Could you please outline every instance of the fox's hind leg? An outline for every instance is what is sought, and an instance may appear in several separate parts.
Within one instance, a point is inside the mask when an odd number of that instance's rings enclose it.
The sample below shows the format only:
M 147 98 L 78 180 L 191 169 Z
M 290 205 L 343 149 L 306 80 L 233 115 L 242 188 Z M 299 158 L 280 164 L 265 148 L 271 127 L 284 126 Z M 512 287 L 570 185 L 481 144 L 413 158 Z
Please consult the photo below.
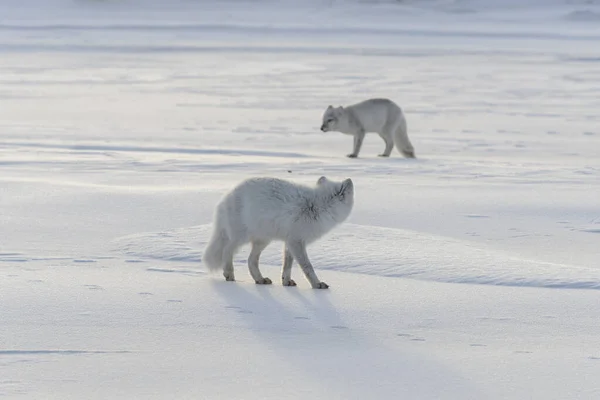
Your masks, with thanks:
M 384 125 L 380 132 L 378 132 L 379 136 L 382 138 L 385 143 L 385 148 L 383 153 L 378 155 L 381 157 L 389 157 L 393 149 L 394 145 L 393 130 L 396 127 L 388 121 Z
M 250 243 L 252 243 L 252 248 L 248 260 L 248 265 L 250 273 L 253 278 L 257 284 L 271 284 L 272 282 L 269 278 L 263 277 L 259 269 L 259 260 L 261 252 L 269 245 L 269 241 L 254 240 Z
M 223 271 L 223 275 L 227 281 L 235 281 L 235 277 L 233 263 L 233 257 L 239 246 L 239 244 L 234 242 L 235 241 L 230 240 L 225 246 L 223 250 L 223 258 L 224 264 Z
M 392 139 L 391 135 L 387 135 L 387 137 L 385 133 L 379 133 L 380 137 L 384 140 L 385 144 L 385 148 L 383 153 L 378 155 L 380 156 L 378 157 L 389 157 L 393 149 L 394 145 L 393 139 Z
M 286 244 L 284 246 L 284 255 L 282 273 L 282 282 L 283 286 L 296 286 L 295 281 L 291 279 L 291 270 L 293 263 L 294 259 Z

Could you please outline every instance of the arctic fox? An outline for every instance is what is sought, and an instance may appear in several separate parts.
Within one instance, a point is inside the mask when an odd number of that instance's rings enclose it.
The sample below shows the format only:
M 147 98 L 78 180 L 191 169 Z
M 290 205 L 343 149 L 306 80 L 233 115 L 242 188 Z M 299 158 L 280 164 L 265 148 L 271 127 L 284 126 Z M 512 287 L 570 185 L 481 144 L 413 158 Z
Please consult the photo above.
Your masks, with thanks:
M 258 266 L 260 254 L 272 240 L 284 241 L 284 252 L 282 274 L 282 285 L 287 286 L 297 285 L 291 278 L 291 267 L 295 259 L 313 288 L 322 289 L 328 288 L 327 284 L 319 280 L 307 255 L 306 245 L 317 240 L 347 218 L 351 212 L 354 200 L 354 189 L 352 179 L 347 179 L 342 182 L 329 181 L 326 177 L 320 177 L 315 187 L 310 187 L 275 178 L 253 178 L 245 180 L 224 196 L 215 209 L 212 236 L 203 254 L 203 261 L 210 270 L 222 270 L 226 281 L 234 281 L 233 256 L 242 245 L 250 242 L 252 246 L 248 261 L 250 274 L 257 284 L 272 284 L 271 279 L 262 276 Z
M 407 134 L 407 125 L 405 117 L 400 107 L 389 99 L 370 99 L 359 103 L 345 107 L 334 107 L 329 105 L 324 114 L 321 128 L 322 132 L 337 131 L 354 136 L 353 153 L 346 155 L 351 158 L 357 158 L 366 133 L 373 132 L 378 133 L 385 142 L 385 148 L 380 157 L 389 157 L 394 145 L 397 147 L 398 151 L 408 158 L 415 158 L 415 152 Z

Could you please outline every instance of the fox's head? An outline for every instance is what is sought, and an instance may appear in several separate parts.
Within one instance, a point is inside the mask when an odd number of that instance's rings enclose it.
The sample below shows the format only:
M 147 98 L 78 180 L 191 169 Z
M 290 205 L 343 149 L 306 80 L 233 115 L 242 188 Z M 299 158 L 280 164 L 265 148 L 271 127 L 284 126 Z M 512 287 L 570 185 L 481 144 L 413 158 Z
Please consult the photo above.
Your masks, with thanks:
M 354 202 L 354 186 L 352 180 L 349 178 L 341 182 L 332 181 L 323 176 L 317 181 L 317 190 L 324 200 L 329 213 L 334 218 L 337 223 L 341 223 L 348 217 L 352 210 Z
M 338 126 L 340 116 L 342 115 L 344 110 L 342 106 L 335 108 L 333 106 L 329 105 L 323 115 L 322 124 L 320 129 L 324 132 L 331 131 L 336 131 Z

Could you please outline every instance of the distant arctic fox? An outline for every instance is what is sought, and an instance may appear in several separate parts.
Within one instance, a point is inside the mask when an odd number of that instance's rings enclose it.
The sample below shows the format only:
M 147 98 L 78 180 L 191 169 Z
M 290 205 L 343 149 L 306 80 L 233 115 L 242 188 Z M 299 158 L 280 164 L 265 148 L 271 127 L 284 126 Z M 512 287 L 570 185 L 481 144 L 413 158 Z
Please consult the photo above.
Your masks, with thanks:
M 394 145 L 397 147 L 398 151 L 408 158 L 415 158 L 415 152 L 407 134 L 407 125 L 405 117 L 400 107 L 389 99 L 370 99 L 359 103 L 345 107 L 334 107 L 329 105 L 324 114 L 321 128 L 322 132 L 337 131 L 354 136 L 353 153 L 346 155 L 351 158 L 358 157 L 365 135 L 370 132 L 378 133 L 385 143 L 385 149 L 379 157 L 389 157 Z
M 242 244 L 251 243 L 252 247 L 248 260 L 250 274 L 257 284 L 272 284 L 271 279 L 262 276 L 258 266 L 260 254 L 272 240 L 280 240 L 284 242 L 284 253 L 282 273 L 282 285 L 287 286 L 297 285 L 291 278 L 291 267 L 295 259 L 313 288 L 324 289 L 328 288 L 327 284 L 319 280 L 307 255 L 306 245 L 317 240 L 347 218 L 351 212 L 354 200 L 354 189 L 352 179 L 347 179 L 342 182 L 329 181 L 326 177 L 321 177 L 314 188 L 275 178 L 253 178 L 243 181 L 224 196 L 217 206 L 215 211 L 212 236 L 203 254 L 203 261 L 211 271 L 223 269 L 223 275 L 227 281 L 234 281 L 233 256 Z

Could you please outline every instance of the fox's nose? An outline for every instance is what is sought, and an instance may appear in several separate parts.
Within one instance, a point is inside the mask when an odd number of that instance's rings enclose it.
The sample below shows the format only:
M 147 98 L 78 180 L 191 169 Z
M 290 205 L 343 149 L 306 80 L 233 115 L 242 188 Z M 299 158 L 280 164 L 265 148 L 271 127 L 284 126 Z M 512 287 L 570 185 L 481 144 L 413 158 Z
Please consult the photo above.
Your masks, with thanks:
M 321 129 L 321 131 L 325 132 L 326 128 L 325 125 L 322 125 L 320 129 Z

